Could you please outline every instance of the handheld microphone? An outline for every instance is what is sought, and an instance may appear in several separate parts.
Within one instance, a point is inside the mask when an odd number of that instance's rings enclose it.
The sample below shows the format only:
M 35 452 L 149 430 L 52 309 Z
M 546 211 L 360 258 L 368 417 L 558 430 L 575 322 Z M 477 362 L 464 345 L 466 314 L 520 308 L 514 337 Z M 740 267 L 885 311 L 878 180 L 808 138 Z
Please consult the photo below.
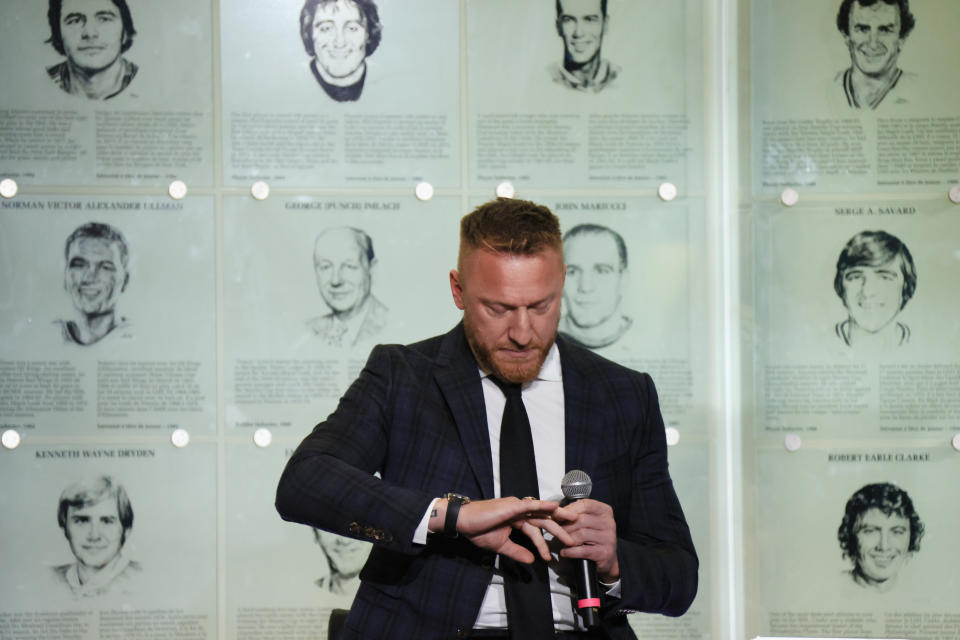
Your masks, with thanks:
M 577 568 L 576 573 L 577 588 L 579 597 L 576 602 L 576 608 L 582 618 L 583 623 L 588 628 L 599 626 L 599 608 L 601 603 L 596 574 L 596 562 L 585 559 L 573 561 Z M 589 497 L 592 489 L 592 482 L 588 474 L 580 470 L 572 470 L 565 474 L 561 481 L 561 488 L 566 504 Z

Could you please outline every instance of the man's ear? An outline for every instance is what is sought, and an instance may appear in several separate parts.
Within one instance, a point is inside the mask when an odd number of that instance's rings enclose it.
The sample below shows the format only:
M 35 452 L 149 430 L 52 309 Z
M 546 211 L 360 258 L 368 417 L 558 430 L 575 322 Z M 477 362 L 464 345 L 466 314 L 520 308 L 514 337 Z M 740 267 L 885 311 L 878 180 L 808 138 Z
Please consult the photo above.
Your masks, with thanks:
M 129 282 L 130 276 L 129 272 L 127 271 L 126 270 L 123 284 L 121 288 L 121 292 L 124 292 Z
M 449 273 L 449 277 L 451 293 L 456 306 L 461 310 L 464 310 L 463 293 L 463 288 L 462 288 L 460 275 L 456 269 L 452 269 Z

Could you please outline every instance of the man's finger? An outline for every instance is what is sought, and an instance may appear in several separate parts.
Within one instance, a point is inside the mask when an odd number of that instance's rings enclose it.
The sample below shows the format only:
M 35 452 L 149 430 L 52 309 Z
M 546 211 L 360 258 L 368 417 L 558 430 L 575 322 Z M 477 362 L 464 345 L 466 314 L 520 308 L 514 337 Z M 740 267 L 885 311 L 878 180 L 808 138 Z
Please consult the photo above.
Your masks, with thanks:
M 550 551 L 540 529 L 532 524 L 530 520 L 525 520 L 520 523 L 520 529 L 534 544 L 540 556 L 544 561 L 549 562 L 551 559 Z
M 526 521 L 548 532 L 565 545 L 570 546 L 577 544 L 574 538 L 558 523 L 551 519 L 531 518 Z

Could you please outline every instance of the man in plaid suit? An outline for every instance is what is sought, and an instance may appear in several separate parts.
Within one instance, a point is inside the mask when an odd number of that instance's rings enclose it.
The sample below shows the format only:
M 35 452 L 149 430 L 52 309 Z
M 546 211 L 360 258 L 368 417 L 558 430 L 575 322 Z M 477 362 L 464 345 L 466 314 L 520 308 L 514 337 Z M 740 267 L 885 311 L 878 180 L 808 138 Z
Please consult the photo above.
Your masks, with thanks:
M 335 411 L 304 440 L 289 461 L 278 486 L 277 508 L 283 518 L 374 543 L 343 633 L 345 638 L 421 638 L 516 637 L 504 596 L 503 562 L 548 563 L 553 637 L 634 638 L 624 614 L 639 611 L 679 616 L 690 606 L 697 589 L 698 560 L 668 472 L 664 427 L 651 377 L 604 359 L 557 336 L 565 269 L 559 221 L 547 208 L 521 200 L 499 199 L 479 207 L 462 220 L 458 268 L 450 272 L 451 292 L 464 320 L 448 333 L 408 346 L 378 345 Z M 506 400 L 501 384 L 520 384 L 534 448 L 540 499 L 500 495 L 500 424 Z M 588 630 L 573 604 L 580 595 L 571 591 L 573 559 L 595 561 L 599 583 L 599 626 Z M 593 480 L 592 497 L 561 507 L 558 502 L 561 476 L 571 468 L 586 471 Z M 514 530 L 527 537 L 531 551 L 508 537 Z

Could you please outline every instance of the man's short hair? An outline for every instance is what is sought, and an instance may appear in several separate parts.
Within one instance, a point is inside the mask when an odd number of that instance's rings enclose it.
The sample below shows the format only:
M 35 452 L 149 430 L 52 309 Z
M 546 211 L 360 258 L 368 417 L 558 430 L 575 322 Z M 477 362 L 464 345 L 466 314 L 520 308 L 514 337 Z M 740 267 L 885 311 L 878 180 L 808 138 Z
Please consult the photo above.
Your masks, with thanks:
M 460 245 L 458 265 L 468 250 L 481 249 L 502 254 L 529 256 L 548 249 L 556 250 L 562 256 L 563 248 L 559 220 L 547 207 L 525 200 L 500 197 L 495 200 L 482 204 L 461 219 L 460 228 Z
M 883 231 L 862 231 L 851 238 L 842 250 L 837 263 L 834 284 L 834 288 L 838 296 L 843 299 L 844 294 L 843 279 L 846 271 L 852 268 L 862 266 L 877 267 L 893 260 L 899 255 L 904 284 L 902 289 L 900 309 L 903 309 L 916 290 L 917 280 L 916 270 L 912 256 L 905 244 L 896 237 Z
M 48 11 L 48 20 L 51 31 L 51 36 L 46 42 L 51 44 L 58 53 L 66 55 L 63 44 L 60 26 L 63 0 L 49 0 Z M 131 13 L 127 4 L 126 0 L 111 0 L 120 12 L 123 30 L 123 35 L 121 45 L 121 53 L 125 52 L 132 46 L 133 38 L 136 34 Z
M 621 270 L 626 269 L 628 265 L 627 249 L 624 241 L 621 235 L 612 229 L 601 225 L 590 223 L 583 223 L 575 226 L 567 231 L 563 236 L 564 243 L 575 238 L 586 235 L 598 235 L 607 234 L 611 236 L 616 246 Z
M 128 263 L 128 247 L 125 239 L 122 233 L 114 227 L 106 223 L 90 222 L 75 229 L 66 240 L 64 250 L 64 255 L 65 259 L 69 259 L 69 250 L 72 243 L 81 238 L 97 238 L 118 243 L 120 250 L 120 256 L 122 265 L 126 270 Z
M 900 16 L 900 32 L 899 36 L 901 39 L 906 38 L 915 26 L 915 19 L 909 8 L 909 0 L 843 0 L 837 15 L 836 25 L 842 34 L 849 35 L 849 19 L 852 7 L 855 2 L 859 3 L 863 7 L 869 7 L 881 2 L 885 4 L 898 6 Z
M 380 43 L 382 32 L 382 25 L 380 21 L 377 6 L 373 0 L 343 0 L 352 3 L 359 9 L 367 34 L 367 41 L 365 47 L 365 56 L 371 56 Z M 333 3 L 338 0 L 306 0 L 300 14 L 300 35 L 307 54 L 312 57 L 315 55 L 312 28 L 312 24 L 316 9 L 320 6 Z
M 607 0 L 601 0 L 601 12 L 603 17 L 607 17 Z M 562 11 L 561 0 L 556 0 L 556 13 L 558 20 L 561 15 Z
M 77 509 L 88 507 L 107 499 L 112 498 L 116 501 L 117 510 L 124 534 L 133 526 L 133 510 L 127 494 L 122 485 L 115 483 L 110 476 L 102 475 L 86 480 L 75 482 L 64 489 L 59 500 L 57 516 L 59 526 L 66 532 L 67 514 L 70 507 Z
M 894 515 L 910 520 L 910 540 L 908 551 L 914 552 L 920 550 L 920 541 L 924 533 L 924 527 L 909 496 L 905 491 L 890 483 L 876 483 L 866 485 L 853 494 L 846 504 L 845 511 L 838 533 L 838 538 L 844 558 L 857 559 L 860 553 L 857 540 L 857 534 L 859 521 L 865 512 L 872 508 L 878 509 L 887 516 Z

